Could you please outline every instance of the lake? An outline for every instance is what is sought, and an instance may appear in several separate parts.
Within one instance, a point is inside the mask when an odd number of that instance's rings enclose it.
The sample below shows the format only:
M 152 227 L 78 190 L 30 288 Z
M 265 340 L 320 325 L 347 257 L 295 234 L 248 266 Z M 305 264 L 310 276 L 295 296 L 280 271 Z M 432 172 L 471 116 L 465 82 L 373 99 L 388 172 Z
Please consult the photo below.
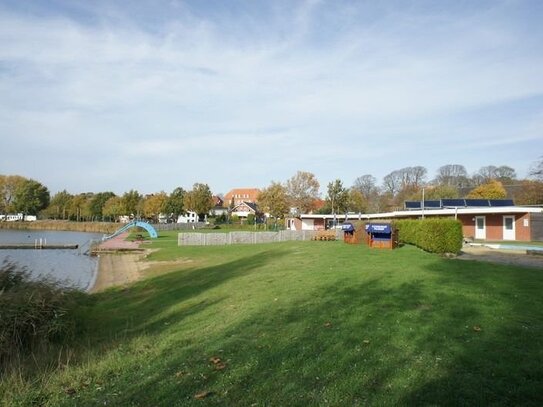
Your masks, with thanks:
M 61 282 L 66 285 L 75 287 L 82 290 L 87 290 L 95 278 L 98 264 L 98 258 L 83 254 L 88 250 L 88 244 L 91 239 L 100 240 L 103 234 L 92 233 L 55 231 L 0 230 L 0 244 L 34 244 L 36 239 L 49 244 L 78 244 L 81 249 L 41 250 L 28 249 L 6 250 L 0 250 L 0 263 L 7 259 L 27 269 L 33 277 L 47 276 Z

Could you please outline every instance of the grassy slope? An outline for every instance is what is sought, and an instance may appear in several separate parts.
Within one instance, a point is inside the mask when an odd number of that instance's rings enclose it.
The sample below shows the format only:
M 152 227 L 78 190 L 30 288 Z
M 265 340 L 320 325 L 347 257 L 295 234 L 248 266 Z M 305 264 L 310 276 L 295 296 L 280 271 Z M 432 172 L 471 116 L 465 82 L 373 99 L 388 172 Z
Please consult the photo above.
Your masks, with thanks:
M 113 290 L 94 296 L 82 315 L 86 326 L 65 367 L 44 375 L 42 369 L 25 380 L 9 375 L 0 386 L 6 404 L 35 401 L 48 405 L 214 405 L 366 405 L 370 404 L 509 405 L 543 405 L 543 298 L 543 276 L 542 271 L 455 260 L 445 260 L 408 246 L 394 251 L 381 251 L 335 242 L 304 242 L 249 246 L 176 248 L 175 236 L 170 233 L 152 244 L 163 248 L 150 259 L 159 260 L 184 259 L 171 273 L 160 274 L 125 289 Z M 218 356 L 227 367 L 218 371 L 209 360 Z M 202 390 L 211 392 L 203 402 L 193 397 Z

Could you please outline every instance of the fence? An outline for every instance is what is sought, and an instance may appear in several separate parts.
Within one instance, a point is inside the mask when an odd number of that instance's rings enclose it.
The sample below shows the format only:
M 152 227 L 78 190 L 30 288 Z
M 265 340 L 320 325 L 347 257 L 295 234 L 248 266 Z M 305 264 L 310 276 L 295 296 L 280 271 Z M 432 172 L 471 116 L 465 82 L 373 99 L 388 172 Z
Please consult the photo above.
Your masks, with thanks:
M 317 235 L 318 231 L 312 231 L 310 230 L 302 231 L 282 230 L 277 232 L 240 232 L 218 233 L 178 233 L 178 246 L 204 246 L 221 245 L 244 244 L 256 244 L 290 241 L 306 241 L 311 240 Z M 340 239 L 342 234 L 341 230 L 336 230 L 336 238 Z
M 207 225 L 203 222 L 198 222 L 194 223 L 181 223 L 153 224 L 153 227 L 157 230 L 169 231 L 176 230 L 184 230 L 201 229 L 205 227 Z

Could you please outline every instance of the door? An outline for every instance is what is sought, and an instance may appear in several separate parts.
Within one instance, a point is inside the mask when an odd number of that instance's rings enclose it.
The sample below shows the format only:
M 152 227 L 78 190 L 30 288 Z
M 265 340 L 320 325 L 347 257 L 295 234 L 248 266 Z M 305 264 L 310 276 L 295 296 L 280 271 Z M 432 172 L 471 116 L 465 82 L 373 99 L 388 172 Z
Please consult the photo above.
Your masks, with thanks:
M 516 240 L 515 227 L 515 216 L 508 215 L 510 216 L 503 216 L 503 240 Z
M 485 216 L 477 216 L 475 219 L 475 239 L 486 239 L 486 221 Z

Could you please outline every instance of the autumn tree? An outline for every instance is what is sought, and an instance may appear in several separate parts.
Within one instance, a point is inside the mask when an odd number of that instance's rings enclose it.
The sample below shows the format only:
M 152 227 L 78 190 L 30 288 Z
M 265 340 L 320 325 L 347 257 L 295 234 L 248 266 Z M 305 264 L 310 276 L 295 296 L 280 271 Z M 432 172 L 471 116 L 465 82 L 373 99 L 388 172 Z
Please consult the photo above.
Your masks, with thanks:
M 315 203 L 319 196 L 319 189 L 320 185 L 315 176 L 315 175 L 309 172 L 299 171 L 286 182 L 286 188 L 290 203 L 291 206 L 295 208 L 301 213 L 307 213 L 315 209 Z
M 206 214 L 210 211 L 213 206 L 212 194 L 210 189 L 208 185 L 200 183 L 195 183 L 192 190 L 185 193 L 184 198 L 184 209 L 196 212 L 198 215 L 202 216 Z
M 91 216 L 90 207 L 89 205 L 93 195 L 92 193 L 83 193 L 73 196 L 70 202 L 69 211 L 70 218 L 77 221 L 88 220 Z
M 501 182 L 494 180 L 490 180 L 489 182 L 480 185 L 472 190 L 465 198 L 472 199 L 501 199 L 506 198 L 507 194 Z
M 89 205 L 89 210 L 91 215 L 93 219 L 98 219 L 102 220 L 103 216 L 103 207 L 106 202 L 111 198 L 115 196 L 114 192 L 107 191 L 109 192 L 102 192 L 94 194 L 90 200 Z
M 158 216 L 162 211 L 168 198 L 167 194 L 162 191 L 159 193 L 153 194 L 145 198 L 143 204 L 143 214 L 145 218 L 152 219 L 155 221 L 158 221 Z
M 0 213 L 7 213 L 15 211 L 13 204 L 14 202 L 15 192 L 17 188 L 26 178 L 18 175 L 0 175 Z
M 457 198 L 459 197 L 459 193 L 457 188 L 452 185 L 441 184 L 443 185 L 438 185 L 434 187 L 425 187 L 425 200 L 433 200 Z M 417 196 L 416 200 L 420 199 L 420 196 Z
M 104 207 L 103 205 L 102 212 L 103 216 L 115 221 L 116 221 L 119 216 L 128 214 L 123 204 L 123 200 L 121 197 L 113 196 L 105 202 Z
M 272 181 L 272 183 L 261 191 L 257 199 L 260 207 L 263 211 L 268 213 L 275 218 L 281 218 L 289 212 L 289 201 L 286 188 L 281 183 Z
M 46 215 L 51 218 L 58 219 L 67 219 L 69 215 L 69 210 L 71 202 L 73 196 L 65 190 L 63 190 L 55 194 L 52 198 L 48 207 L 46 211 Z
M 142 197 L 137 190 L 131 190 L 124 193 L 122 197 L 122 204 L 125 210 L 125 215 L 133 215 L 137 217 L 141 216 L 142 208 Z
M 515 204 L 520 205 L 539 205 L 543 204 L 543 181 L 531 180 L 521 180 L 521 186 L 514 194 L 514 200 Z
M 16 188 L 13 199 L 13 206 L 15 211 L 27 214 L 37 215 L 40 211 L 48 206 L 50 201 L 50 194 L 48 189 L 42 184 L 37 181 L 30 179 L 26 179 L 19 183 Z
M 349 191 L 348 206 L 349 210 L 360 213 L 366 213 L 368 208 L 368 201 L 365 195 L 359 190 L 353 187 Z

